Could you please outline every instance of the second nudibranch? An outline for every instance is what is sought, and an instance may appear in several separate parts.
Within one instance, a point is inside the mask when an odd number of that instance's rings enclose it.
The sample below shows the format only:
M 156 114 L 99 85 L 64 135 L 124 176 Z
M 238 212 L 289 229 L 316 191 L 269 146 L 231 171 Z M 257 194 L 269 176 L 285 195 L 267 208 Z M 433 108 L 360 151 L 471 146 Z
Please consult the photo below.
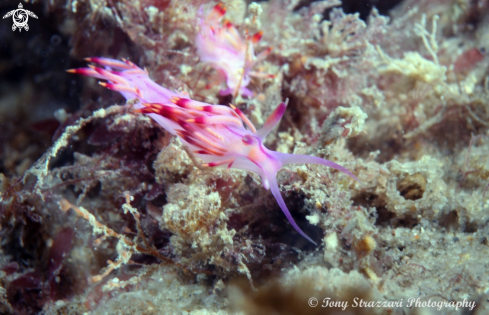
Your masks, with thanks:
M 198 54 L 201 61 L 210 65 L 217 71 L 219 76 L 226 81 L 227 88 L 220 91 L 221 96 L 231 94 L 235 96 L 238 94 L 249 97 L 253 97 L 253 92 L 247 88 L 251 80 L 251 76 L 258 77 L 272 78 L 275 76 L 250 70 L 259 61 L 263 59 L 273 50 L 269 47 L 256 56 L 255 55 L 253 44 L 257 43 L 262 37 L 261 31 L 243 40 L 235 26 L 227 20 L 222 21 L 226 11 L 226 7 L 221 3 L 214 6 L 206 16 L 200 19 L 199 28 L 195 41 Z
M 88 61 L 104 66 L 105 68 L 90 65 L 89 68 L 69 70 L 70 72 L 106 80 L 100 84 L 110 89 L 120 92 L 127 100 L 134 99 L 138 100 L 134 106 L 138 112 L 147 114 L 166 130 L 175 135 L 199 158 L 205 162 L 203 166 L 213 167 L 222 166 L 246 170 L 256 173 L 261 177 L 264 188 L 271 191 L 285 215 L 296 231 L 312 243 L 317 244 L 302 231 L 293 219 L 280 192 L 276 178 L 276 174 L 284 164 L 312 163 L 331 167 L 344 173 L 358 181 L 357 177 L 348 170 L 333 162 L 314 156 L 281 153 L 269 150 L 263 144 L 264 139 L 279 122 L 286 109 L 286 104 L 281 102 L 265 122 L 261 129 L 257 130 L 248 118 L 235 106 L 212 105 L 192 100 L 185 95 L 176 93 L 158 85 L 149 78 L 148 73 L 127 60 L 123 62 L 105 58 L 87 58 Z

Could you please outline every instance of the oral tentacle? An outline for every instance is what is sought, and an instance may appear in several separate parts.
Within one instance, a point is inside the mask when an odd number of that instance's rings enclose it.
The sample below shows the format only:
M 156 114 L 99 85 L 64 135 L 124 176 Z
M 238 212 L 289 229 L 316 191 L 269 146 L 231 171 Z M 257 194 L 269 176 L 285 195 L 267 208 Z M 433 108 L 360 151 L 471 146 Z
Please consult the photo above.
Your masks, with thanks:
M 363 185 L 363 184 L 354 174 L 344 167 L 338 164 L 328 160 L 313 156 L 305 155 L 294 154 L 290 154 L 278 152 L 273 152 L 274 156 L 285 165 L 286 164 L 316 164 L 325 166 L 336 169 L 341 172 L 346 174 L 358 182 Z

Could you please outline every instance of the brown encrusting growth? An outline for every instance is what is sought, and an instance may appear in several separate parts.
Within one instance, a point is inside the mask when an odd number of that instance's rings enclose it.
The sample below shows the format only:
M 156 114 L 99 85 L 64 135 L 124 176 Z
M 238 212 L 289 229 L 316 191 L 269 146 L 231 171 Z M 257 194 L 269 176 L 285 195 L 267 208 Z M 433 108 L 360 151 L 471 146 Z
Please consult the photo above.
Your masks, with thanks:
M 404 301 L 404 305 L 379 308 L 346 308 L 353 314 L 428 314 L 407 304 L 408 298 L 446 302 L 468 300 L 477 302 L 474 310 L 443 307 L 442 314 L 487 314 L 489 226 L 489 0 L 404 0 L 391 9 L 388 1 L 371 1 L 385 16 L 373 8 L 353 14 L 353 2 L 279 0 L 251 3 L 241 0 L 220 1 L 226 9 L 219 27 L 234 25 L 229 31 L 251 39 L 255 53 L 267 57 L 253 64 L 253 71 L 271 75 L 253 79 L 246 86 L 254 95 L 219 95 L 226 88 L 216 67 L 200 62 L 196 43 L 199 23 L 217 3 L 209 1 L 104 0 L 50 1 L 25 2 L 25 7 L 40 16 L 28 33 L 12 33 L 6 19 L 1 23 L 0 34 L 11 46 L 0 48 L 0 314 L 236 314 L 342 314 L 342 306 L 320 307 L 327 296 L 336 301 Z M 165 87 L 209 104 L 234 104 L 259 128 L 280 102 L 290 99 L 278 129 L 267 138 L 266 147 L 280 152 L 314 155 L 340 164 L 360 178 L 362 186 L 338 172 L 318 165 L 290 165 L 278 173 L 277 182 L 295 222 L 320 246 L 315 246 L 292 230 L 272 195 L 253 172 L 205 167 L 180 141 L 144 115 L 134 112 L 134 101 L 125 102 L 116 92 L 107 92 L 92 79 L 83 80 L 65 70 L 80 66 L 84 57 L 125 58 L 146 69 L 152 80 Z M 308 305 L 310 296 L 319 299 L 316 309 Z M 261 34 L 260 42 L 253 40 L 252 34 Z

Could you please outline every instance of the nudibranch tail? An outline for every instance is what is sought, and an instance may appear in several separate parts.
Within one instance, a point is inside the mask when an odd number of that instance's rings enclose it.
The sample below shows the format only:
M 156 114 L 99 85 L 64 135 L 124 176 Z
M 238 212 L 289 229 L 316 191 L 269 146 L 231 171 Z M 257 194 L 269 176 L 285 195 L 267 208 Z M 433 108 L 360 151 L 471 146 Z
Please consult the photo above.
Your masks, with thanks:
M 318 157 L 305 155 L 289 154 L 278 152 L 270 151 L 268 152 L 275 160 L 276 168 L 280 169 L 283 165 L 290 164 L 317 164 L 333 168 L 346 174 L 361 184 L 361 181 L 352 173 L 347 169 L 333 162 Z M 268 189 L 269 188 L 276 199 L 280 207 L 290 223 L 298 233 L 311 242 L 317 245 L 308 235 L 304 233 L 294 220 L 284 201 L 279 189 L 276 179 L 277 172 L 275 172 L 268 170 L 270 171 L 264 171 L 264 187 Z
M 268 184 L 270 188 L 270 190 L 274 196 L 281 209 L 292 226 L 298 233 L 312 243 L 316 245 L 318 244 L 314 241 L 304 232 L 302 230 L 297 224 L 293 218 L 285 203 L 285 202 L 281 194 L 279 187 L 275 178 L 276 174 L 270 174 L 270 177 L 268 179 Z

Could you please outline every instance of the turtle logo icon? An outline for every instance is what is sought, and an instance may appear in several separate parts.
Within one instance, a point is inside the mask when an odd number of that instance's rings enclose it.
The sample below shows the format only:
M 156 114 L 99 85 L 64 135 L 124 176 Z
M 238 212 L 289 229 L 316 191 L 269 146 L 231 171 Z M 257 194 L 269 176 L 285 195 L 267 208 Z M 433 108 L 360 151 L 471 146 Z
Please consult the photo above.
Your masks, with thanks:
M 30 16 L 37 19 L 38 17 L 32 12 L 28 10 L 23 9 L 23 7 L 21 3 L 20 2 L 17 9 L 9 12 L 3 16 L 3 19 L 7 18 L 11 16 L 13 17 L 13 23 L 12 30 L 14 31 L 18 28 L 20 33 L 22 29 L 23 27 L 27 32 L 29 29 L 29 27 L 27 23 L 28 21 L 28 17 Z

